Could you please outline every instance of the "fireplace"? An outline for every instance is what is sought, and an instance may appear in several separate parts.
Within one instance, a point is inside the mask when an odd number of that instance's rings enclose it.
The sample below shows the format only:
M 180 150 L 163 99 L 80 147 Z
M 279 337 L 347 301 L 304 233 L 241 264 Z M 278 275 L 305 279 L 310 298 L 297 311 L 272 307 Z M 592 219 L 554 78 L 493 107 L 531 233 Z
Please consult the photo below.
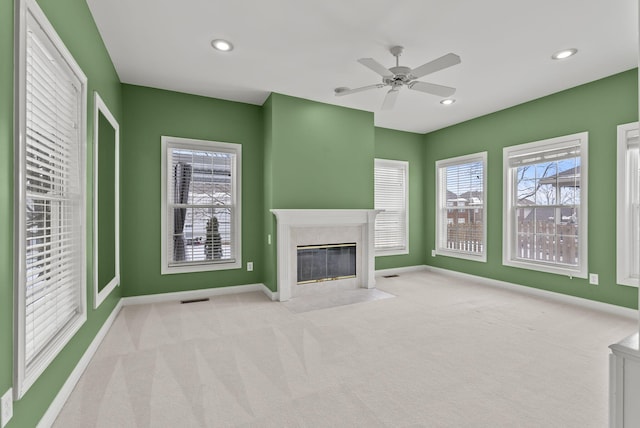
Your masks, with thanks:
M 374 242 L 374 224 L 377 210 L 301 210 L 277 209 L 272 211 L 276 217 L 277 225 L 277 275 L 278 297 L 279 301 L 286 301 L 293 297 L 319 293 L 328 293 L 346 289 L 375 287 Z M 337 275 L 333 269 L 322 276 L 311 273 L 299 278 L 298 250 L 305 248 L 310 251 L 322 247 L 333 247 L 333 250 L 326 249 L 326 255 L 345 253 Z M 305 258 L 310 255 L 305 251 L 301 257 Z M 350 265 L 344 268 L 347 259 Z M 343 269 L 350 274 L 343 275 Z
M 310 245 L 297 246 L 297 284 L 304 284 L 343 279 L 356 278 L 356 243 L 343 243 L 342 244 Z

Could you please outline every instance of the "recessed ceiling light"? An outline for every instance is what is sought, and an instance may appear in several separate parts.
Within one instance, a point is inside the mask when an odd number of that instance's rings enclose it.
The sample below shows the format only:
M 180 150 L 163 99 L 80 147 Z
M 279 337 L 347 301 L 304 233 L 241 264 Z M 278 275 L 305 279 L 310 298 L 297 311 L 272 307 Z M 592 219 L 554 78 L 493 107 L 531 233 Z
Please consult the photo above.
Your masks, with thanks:
M 454 99 L 445 99 L 440 101 L 440 103 L 444 105 L 450 105 L 456 102 L 456 100 Z
M 559 51 L 552 55 L 552 59 L 556 60 L 565 59 L 570 57 L 576 54 L 578 50 L 574 48 L 570 48 L 572 49 L 566 49 Z
M 220 39 L 216 39 L 211 42 L 212 46 L 216 49 L 220 51 L 227 52 L 233 50 L 233 46 L 232 43 L 226 40 Z

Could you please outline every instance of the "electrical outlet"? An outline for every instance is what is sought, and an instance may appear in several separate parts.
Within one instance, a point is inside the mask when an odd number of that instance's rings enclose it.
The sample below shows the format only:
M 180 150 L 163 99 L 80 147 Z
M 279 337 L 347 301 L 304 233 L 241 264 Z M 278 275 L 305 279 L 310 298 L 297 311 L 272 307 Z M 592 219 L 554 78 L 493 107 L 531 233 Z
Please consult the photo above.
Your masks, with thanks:
M 589 276 L 589 283 L 593 285 L 598 285 L 599 283 L 599 276 L 598 274 L 590 273 Z
M 247 262 L 247 271 L 253 271 L 253 262 Z
M 431 253 L 431 257 L 436 257 L 436 250 L 432 250 Z
M 0 398 L 0 427 L 4 428 L 12 417 L 13 415 L 13 396 L 12 387 Z

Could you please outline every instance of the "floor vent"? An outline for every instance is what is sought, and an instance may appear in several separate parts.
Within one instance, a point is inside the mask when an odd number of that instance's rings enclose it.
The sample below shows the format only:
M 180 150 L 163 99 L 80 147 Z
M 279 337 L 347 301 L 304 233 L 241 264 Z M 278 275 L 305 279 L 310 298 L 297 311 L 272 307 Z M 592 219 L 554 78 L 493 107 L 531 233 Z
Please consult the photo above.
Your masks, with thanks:
M 201 302 L 205 302 L 211 300 L 208 298 L 201 298 L 199 299 L 183 300 L 182 299 L 181 304 L 185 304 Z
M 383 278 L 395 278 L 400 276 L 397 274 L 391 274 L 389 275 L 383 275 Z

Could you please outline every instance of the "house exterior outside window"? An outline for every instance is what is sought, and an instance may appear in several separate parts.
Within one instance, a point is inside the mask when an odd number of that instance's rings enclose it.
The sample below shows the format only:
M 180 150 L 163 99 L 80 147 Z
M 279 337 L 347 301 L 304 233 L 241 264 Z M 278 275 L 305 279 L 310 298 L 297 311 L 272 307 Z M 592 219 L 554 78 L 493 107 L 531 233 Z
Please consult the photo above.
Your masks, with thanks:
M 162 212 L 161 216 L 162 230 L 162 273 L 167 274 L 241 268 L 241 184 L 241 145 L 235 144 L 164 136 L 162 140 Z
M 444 256 L 454 257 L 485 262 L 486 258 L 486 175 L 487 153 L 484 152 L 436 161 L 436 254 Z
M 586 278 L 588 273 L 587 258 L 587 156 L 588 134 L 586 132 L 503 148 L 504 191 L 503 265 Z

